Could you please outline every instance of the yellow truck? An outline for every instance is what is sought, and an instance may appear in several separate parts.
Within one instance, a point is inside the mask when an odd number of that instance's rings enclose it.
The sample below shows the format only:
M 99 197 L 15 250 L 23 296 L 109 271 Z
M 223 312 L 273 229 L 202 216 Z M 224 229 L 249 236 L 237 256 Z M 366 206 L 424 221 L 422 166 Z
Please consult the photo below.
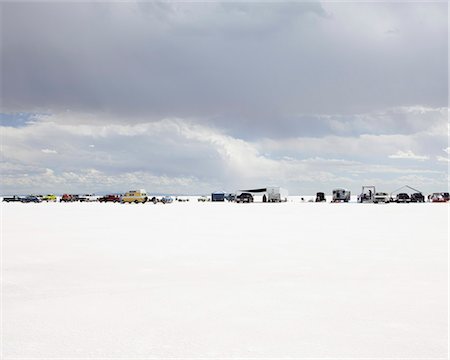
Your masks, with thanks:
M 141 190 L 131 190 L 127 192 L 122 196 L 121 201 L 123 203 L 144 203 L 148 201 L 147 192 L 143 189 L 139 189 Z

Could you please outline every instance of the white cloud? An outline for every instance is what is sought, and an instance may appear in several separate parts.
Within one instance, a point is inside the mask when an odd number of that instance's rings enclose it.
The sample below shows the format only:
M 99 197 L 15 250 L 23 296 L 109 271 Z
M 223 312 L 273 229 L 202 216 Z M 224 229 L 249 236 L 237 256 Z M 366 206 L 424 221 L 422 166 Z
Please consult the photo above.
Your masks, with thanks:
M 127 124 L 119 119 L 101 119 L 89 125 L 87 121 L 77 126 L 74 119 L 90 119 L 81 113 L 36 117 L 34 122 L 21 127 L 3 127 L 2 172 L 6 176 L 3 180 L 4 189 L 28 189 L 32 193 L 34 187 L 45 185 L 54 186 L 53 192 L 80 191 L 94 192 L 103 189 L 124 191 L 130 187 L 140 186 L 156 192 L 189 193 L 205 193 L 219 188 L 231 191 L 242 187 L 266 185 L 281 185 L 296 193 L 313 192 L 319 188 L 341 186 L 356 189 L 363 183 L 375 181 L 386 184 L 397 184 L 394 179 L 407 174 L 440 179 L 443 169 L 432 167 L 433 163 L 420 161 L 408 166 L 404 164 L 386 164 L 387 155 L 415 157 L 424 146 L 421 142 L 428 138 L 423 133 L 411 135 L 389 135 L 329 136 L 321 138 L 256 139 L 249 141 L 235 137 L 216 127 L 207 126 L 192 119 L 169 118 L 135 124 Z M 442 141 L 434 138 L 438 151 L 442 153 Z M 395 153 L 399 147 L 414 149 L 407 152 Z M 58 149 L 58 156 L 48 156 L 52 149 Z M 376 174 L 377 178 L 370 178 L 371 174 Z
M 57 151 L 52 149 L 41 149 L 41 152 L 47 154 L 57 154 Z
M 429 157 L 424 155 L 418 155 L 414 154 L 411 150 L 403 151 L 399 150 L 394 154 L 388 156 L 389 158 L 394 159 L 407 159 L 423 161 L 429 159 Z
M 437 161 L 442 162 L 450 162 L 450 160 L 448 156 L 447 157 L 441 156 L 436 156 Z

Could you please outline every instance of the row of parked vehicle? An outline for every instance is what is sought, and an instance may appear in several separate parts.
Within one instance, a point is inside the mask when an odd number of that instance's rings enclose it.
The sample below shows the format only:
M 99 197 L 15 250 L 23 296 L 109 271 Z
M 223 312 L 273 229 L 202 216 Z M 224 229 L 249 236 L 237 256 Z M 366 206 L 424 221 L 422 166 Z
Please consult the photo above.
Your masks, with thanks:
M 57 197 L 52 194 L 51 194 L 43 196 L 41 195 L 15 196 L 11 196 L 2 198 L 4 202 L 15 202 L 30 203 L 51 202 L 55 202 L 57 201 Z
M 99 197 L 93 194 L 86 194 L 82 195 L 74 194 L 63 194 L 59 200 L 61 202 L 95 202 L 108 203 L 106 202 L 129 204 L 133 203 L 138 204 L 143 204 L 148 202 L 165 204 L 172 203 L 174 200 L 171 196 L 156 197 L 154 196 L 150 197 L 144 189 L 127 191 L 125 194 L 111 194 Z M 420 192 L 406 186 L 414 191 L 413 193 L 399 192 L 395 195 L 384 192 L 377 192 L 374 186 L 363 186 L 361 194 L 358 195 L 357 202 L 362 203 L 422 203 L 426 201 L 424 195 Z M 257 193 L 262 194 L 262 202 L 276 202 L 287 201 L 287 197 L 283 199 L 279 196 L 275 197 L 270 195 L 278 195 L 277 191 L 273 193 L 261 190 L 268 190 L 266 189 L 255 189 L 255 190 L 239 192 L 238 194 L 226 194 L 222 192 L 212 193 L 211 197 L 203 196 L 198 198 L 198 202 L 213 201 L 226 201 L 240 203 L 250 203 L 254 202 L 254 198 L 253 193 Z M 4 202 L 39 203 L 42 202 L 58 202 L 57 196 L 53 194 L 46 195 L 11 196 L 2 198 Z M 332 192 L 332 198 L 331 202 L 349 202 L 351 198 L 351 194 L 349 190 L 343 189 L 334 189 Z M 441 192 L 428 195 L 427 202 L 448 202 L 450 197 L 448 192 Z M 326 202 L 326 197 L 324 192 L 318 192 L 314 200 L 310 198 L 309 202 Z M 189 199 L 184 197 L 176 197 L 175 201 L 182 202 L 189 201 Z
M 413 192 L 409 194 L 406 192 L 397 192 L 394 196 L 394 193 L 381 192 L 377 192 L 375 186 L 363 186 L 361 194 L 358 195 L 357 200 L 358 203 L 422 203 L 426 201 L 429 202 L 449 202 L 450 197 L 448 192 L 444 192 L 429 194 L 426 200 L 422 192 L 416 190 L 408 186 L 404 186 L 413 190 Z M 335 189 L 332 193 L 332 198 L 331 202 L 349 202 L 351 197 L 350 191 L 345 189 Z M 325 193 L 319 191 L 316 195 L 315 202 L 325 202 L 326 200 Z
M 162 203 L 164 204 L 173 202 L 173 198 L 169 196 L 158 197 L 149 197 L 144 190 L 128 191 L 125 195 L 117 194 L 111 194 L 103 196 L 97 196 L 93 194 L 86 194 L 82 195 L 76 194 L 63 194 L 59 200 L 59 202 L 63 202 L 67 203 L 74 202 L 100 202 L 104 203 L 108 202 L 119 203 L 144 203 L 148 202 L 157 203 Z M 14 196 L 4 197 L 2 201 L 6 202 L 38 203 L 45 202 L 57 202 L 58 200 L 57 196 L 53 194 L 47 195 Z

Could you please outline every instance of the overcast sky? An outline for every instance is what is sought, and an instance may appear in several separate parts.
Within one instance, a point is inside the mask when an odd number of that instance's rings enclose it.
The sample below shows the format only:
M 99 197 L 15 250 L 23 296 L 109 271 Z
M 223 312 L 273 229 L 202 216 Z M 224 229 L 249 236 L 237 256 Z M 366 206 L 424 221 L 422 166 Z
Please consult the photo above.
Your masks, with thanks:
M 240 188 L 276 185 L 285 187 L 293 194 L 312 194 L 318 191 L 330 192 L 335 187 L 346 187 L 357 193 L 363 185 L 377 185 L 377 190 L 389 192 L 406 184 L 427 192 L 448 190 L 449 143 L 448 108 L 448 3 L 404 2 L 353 3 L 349 2 L 229 3 L 194 2 L 96 3 L 1 3 L 1 77 L 2 193 L 123 192 L 133 188 L 146 188 L 149 193 L 201 194 L 217 190 L 233 191 Z

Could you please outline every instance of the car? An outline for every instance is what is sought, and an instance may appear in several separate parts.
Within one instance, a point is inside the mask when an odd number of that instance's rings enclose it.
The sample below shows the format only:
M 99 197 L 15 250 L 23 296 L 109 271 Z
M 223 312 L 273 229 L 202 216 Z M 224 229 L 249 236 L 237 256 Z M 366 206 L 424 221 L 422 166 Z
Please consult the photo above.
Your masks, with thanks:
M 57 199 L 56 195 L 52 194 L 48 194 L 44 196 L 42 196 L 42 201 L 51 202 L 56 202 L 57 200 Z
M 198 198 L 197 201 L 200 202 L 205 202 L 209 201 L 208 197 L 206 196 L 202 196 Z
M 433 202 L 434 203 L 442 203 L 446 202 L 445 198 L 443 197 L 442 193 L 433 193 L 433 194 L 429 196 L 429 201 Z
M 398 195 L 397 193 L 396 200 L 394 200 L 398 203 L 409 203 L 410 201 L 410 196 L 406 193 L 399 193 Z
M 378 192 L 376 193 L 375 193 L 373 202 L 376 203 L 389 203 L 390 201 L 390 197 L 388 193 L 382 192 Z
M 143 188 L 139 190 L 131 190 L 127 192 L 123 195 L 121 199 L 121 203 L 145 203 L 148 201 L 148 197 L 146 192 Z
M 230 194 L 226 194 L 225 199 L 229 202 L 234 202 L 236 199 L 236 194 L 232 193 L 228 193 Z
M 423 194 L 418 192 L 416 193 L 411 194 L 410 201 L 411 202 L 425 202 L 425 198 Z
M 14 195 L 15 196 L 4 197 L 3 200 L 5 202 L 21 202 L 22 198 L 22 197 Z
M 250 203 L 254 201 L 254 199 L 251 193 L 245 192 L 243 193 L 242 193 L 236 197 L 236 202 L 239 203 Z
M 450 194 L 447 192 L 442 192 L 441 195 L 444 200 L 445 202 L 446 200 L 446 202 L 450 200 Z
M 117 203 L 115 202 L 120 202 L 120 200 L 121 200 L 119 195 L 111 194 L 110 195 L 106 195 L 98 199 L 99 202 L 112 202 Z
M 21 202 L 24 203 L 39 203 L 43 201 L 37 196 L 33 195 L 29 195 L 21 199 Z
M 76 199 L 75 195 L 67 194 L 63 194 L 60 200 L 60 202 L 72 202 L 76 201 Z
M 164 196 L 160 201 L 161 203 L 166 204 L 171 203 L 173 202 L 173 198 L 169 196 Z
M 83 194 L 78 197 L 78 201 L 83 202 L 93 202 L 97 201 L 97 196 L 96 196 L 93 194 Z

